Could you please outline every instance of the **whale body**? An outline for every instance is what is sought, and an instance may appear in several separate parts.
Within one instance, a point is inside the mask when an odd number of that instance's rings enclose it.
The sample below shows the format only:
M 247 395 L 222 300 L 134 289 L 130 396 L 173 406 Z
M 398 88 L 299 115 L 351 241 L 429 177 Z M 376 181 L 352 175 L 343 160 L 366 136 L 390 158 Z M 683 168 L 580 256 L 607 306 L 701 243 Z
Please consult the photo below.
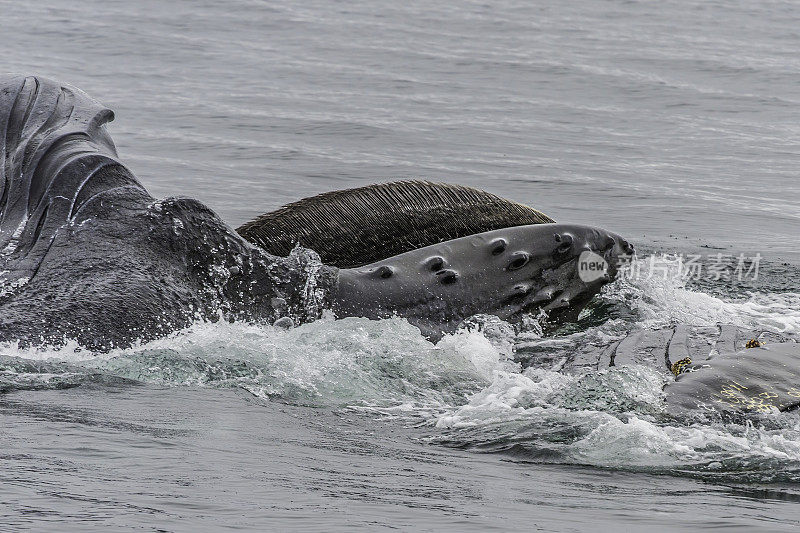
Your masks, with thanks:
M 206 206 L 190 198 L 153 199 L 120 159 L 105 126 L 115 115 L 75 87 L 36 77 L 0 77 L 0 341 L 22 344 L 58 344 L 73 339 L 86 348 L 102 350 L 159 337 L 204 318 L 294 324 L 318 319 L 326 308 L 339 317 L 405 317 L 433 341 L 475 314 L 491 314 L 512 322 L 525 313 L 541 309 L 562 320 L 572 320 L 601 287 L 615 278 L 617 259 L 634 251 L 621 236 L 598 228 L 556 223 L 536 210 L 475 189 L 424 182 L 400 182 L 331 193 L 301 201 L 262 216 L 234 231 Z M 712 328 L 681 325 L 673 329 L 636 331 L 587 358 L 579 345 L 562 359 L 577 369 L 642 364 L 682 371 L 665 389 L 667 405 L 679 411 L 703 408 L 746 413 L 796 409 L 799 405 L 800 345 L 780 338 L 752 350 L 743 346 L 753 333 L 730 327 Z M 579 259 L 590 252 L 608 268 L 590 279 L 580 276 Z M 313 246 L 333 265 L 323 264 L 317 252 L 297 245 Z
M 598 228 L 559 225 L 535 210 L 475 190 L 434 184 L 402 185 L 406 201 L 418 194 L 417 206 L 385 204 L 386 216 L 407 225 L 382 235 L 368 254 L 351 253 L 352 269 L 323 264 L 316 252 L 299 246 L 277 256 L 273 248 L 252 243 L 224 223 L 211 209 L 191 198 L 153 199 L 119 158 L 106 126 L 115 115 L 77 88 L 41 77 L 0 77 L 0 144 L 4 158 L 0 168 L 0 341 L 26 343 L 57 343 L 72 339 L 89 348 L 104 349 L 154 338 L 187 326 L 199 318 L 297 324 L 319 318 L 324 309 L 332 309 L 337 316 L 406 317 L 432 339 L 454 329 L 459 321 L 477 313 L 495 313 L 506 318 L 540 308 L 576 312 L 614 276 L 613 267 L 601 278 L 584 283 L 576 272 L 577 257 L 590 250 L 611 262 L 633 249 L 622 237 Z M 352 241 L 336 251 L 345 261 L 361 237 L 354 231 L 361 216 L 342 216 L 338 222 L 329 216 L 323 227 L 339 227 Z M 492 207 L 469 223 L 457 222 L 470 210 L 479 209 L 484 200 Z M 306 205 L 304 212 L 314 214 L 331 205 L 316 200 Z M 364 198 L 364 191 L 328 196 L 334 200 Z M 325 257 L 333 257 L 322 238 L 314 244 Z M 291 208 L 282 210 L 284 222 Z

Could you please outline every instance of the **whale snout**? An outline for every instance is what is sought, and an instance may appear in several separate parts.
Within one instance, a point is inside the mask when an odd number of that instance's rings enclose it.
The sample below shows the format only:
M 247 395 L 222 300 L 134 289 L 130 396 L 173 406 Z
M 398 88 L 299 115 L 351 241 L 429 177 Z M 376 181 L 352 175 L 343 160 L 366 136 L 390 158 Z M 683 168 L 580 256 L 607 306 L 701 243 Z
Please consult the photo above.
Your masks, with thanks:
M 481 288 L 472 287 L 476 302 L 482 296 L 486 301 L 480 302 L 486 312 L 508 319 L 539 309 L 545 310 L 552 321 L 574 320 L 587 303 L 608 283 L 615 279 L 621 266 L 634 252 L 633 246 L 622 236 L 600 228 L 578 225 L 556 224 L 543 224 L 534 226 L 521 226 L 493 232 L 490 248 L 498 241 L 503 241 L 502 249 L 494 248 L 493 255 L 504 264 L 503 275 L 491 274 L 480 281 Z M 490 273 L 494 258 L 488 261 Z M 498 297 L 496 302 L 491 302 L 492 294 Z
M 619 235 L 612 233 L 608 233 L 614 242 L 607 251 L 607 259 L 611 268 L 612 276 L 616 275 L 621 267 L 630 262 L 635 254 L 635 248 L 631 243 Z
M 620 269 L 635 253 L 633 245 L 620 235 L 600 228 L 574 225 L 554 225 L 552 229 L 559 229 L 553 234 L 552 255 L 554 260 L 545 293 L 552 296 L 549 300 L 540 299 L 537 303 L 548 313 L 551 319 L 557 321 L 574 320 L 587 303 L 600 291 L 603 285 L 615 280 Z
M 621 236 L 615 233 L 598 228 L 587 227 L 578 232 L 581 237 L 582 246 L 577 249 L 578 257 L 577 267 L 579 276 L 586 284 L 602 278 L 605 281 L 613 281 L 621 266 L 628 262 L 635 252 L 633 245 Z

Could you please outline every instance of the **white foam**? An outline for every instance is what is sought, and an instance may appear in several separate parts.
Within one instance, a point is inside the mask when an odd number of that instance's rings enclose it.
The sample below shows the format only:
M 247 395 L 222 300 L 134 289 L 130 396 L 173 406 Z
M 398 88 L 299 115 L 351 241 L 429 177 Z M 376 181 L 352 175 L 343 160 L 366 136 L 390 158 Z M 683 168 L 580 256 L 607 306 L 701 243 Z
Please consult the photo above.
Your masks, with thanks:
M 649 276 L 639 276 L 614 284 L 605 292 L 611 297 L 630 301 L 633 308 L 641 314 L 640 327 L 663 327 L 678 323 L 697 325 L 733 324 L 742 327 L 761 328 L 789 335 L 800 335 L 800 293 L 765 293 L 751 292 L 747 298 L 725 299 L 687 288 L 687 279 L 681 275 L 678 260 L 656 255 L 639 259 L 633 269 L 648 273 L 651 261 L 655 263 L 654 271 L 659 275 Z

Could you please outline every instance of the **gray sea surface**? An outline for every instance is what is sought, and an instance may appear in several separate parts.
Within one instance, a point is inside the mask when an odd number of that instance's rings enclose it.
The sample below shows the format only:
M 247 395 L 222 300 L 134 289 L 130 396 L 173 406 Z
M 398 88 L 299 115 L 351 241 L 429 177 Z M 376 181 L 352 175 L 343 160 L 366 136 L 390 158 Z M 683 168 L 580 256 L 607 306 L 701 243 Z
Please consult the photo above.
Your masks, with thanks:
M 800 338 L 800 3 L 787 1 L 539 1 L 453 2 L 57 1 L 0 3 L 1 71 L 50 77 L 78 86 L 117 112 L 109 129 L 124 160 L 156 198 L 176 195 L 200 198 L 233 227 L 284 204 L 320 192 L 410 177 L 470 185 L 534 206 L 558 221 L 597 225 L 622 234 L 637 245 L 643 264 L 662 253 L 762 257 L 760 277 L 742 285 L 709 278 L 686 284 L 671 265 L 667 278 L 618 282 L 603 295 L 605 304 L 627 309 L 601 318 L 555 338 L 524 339 L 528 344 L 570 342 L 581 347 L 641 327 L 729 323 Z M 615 399 L 610 407 L 564 401 L 584 383 L 555 369 L 522 366 L 480 333 L 462 332 L 433 345 L 403 320 L 325 320 L 286 332 L 247 324 L 197 324 L 166 339 L 106 354 L 90 354 L 73 344 L 64 349 L 0 346 L 0 530 L 102 531 L 305 530 L 586 531 L 712 529 L 797 531 L 800 526 L 800 415 L 790 412 L 759 421 L 668 422 L 658 414 L 662 374 L 639 367 L 600 376 Z

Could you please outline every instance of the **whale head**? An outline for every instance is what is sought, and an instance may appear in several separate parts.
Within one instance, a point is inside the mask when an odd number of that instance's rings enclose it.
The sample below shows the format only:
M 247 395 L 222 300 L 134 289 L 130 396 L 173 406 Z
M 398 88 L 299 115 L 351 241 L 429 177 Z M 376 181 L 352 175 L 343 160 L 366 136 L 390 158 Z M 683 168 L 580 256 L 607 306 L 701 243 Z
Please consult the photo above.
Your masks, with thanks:
M 513 320 L 525 313 L 542 309 L 554 320 L 574 319 L 580 311 L 603 286 L 614 279 L 621 259 L 633 253 L 633 247 L 620 236 L 602 229 L 588 226 L 552 223 L 511 227 L 472 235 L 407 252 L 362 267 L 341 270 L 331 300 L 336 316 L 359 316 L 376 319 L 397 316 L 406 318 L 428 337 L 435 340 L 445 333 L 454 331 L 464 319 L 476 314 L 491 314 L 506 320 Z

